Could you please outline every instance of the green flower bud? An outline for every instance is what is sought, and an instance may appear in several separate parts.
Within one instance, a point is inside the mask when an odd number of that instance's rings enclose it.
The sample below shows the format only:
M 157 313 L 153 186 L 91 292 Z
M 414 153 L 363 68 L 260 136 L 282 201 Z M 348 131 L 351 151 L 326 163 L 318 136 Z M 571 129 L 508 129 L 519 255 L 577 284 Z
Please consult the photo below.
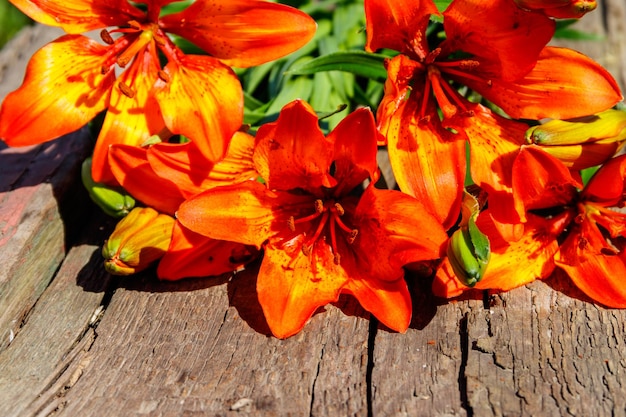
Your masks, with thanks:
M 113 232 L 103 246 L 102 254 L 105 259 L 104 264 L 106 270 L 110 273 L 116 275 L 129 275 L 145 269 L 158 260 L 164 255 L 170 245 L 175 219 L 168 215 L 160 213 L 150 207 L 142 208 L 136 207 L 129 214 L 118 222 Z
M 480 207 L 476 198 L 465 191 L 462 209 L 462 219 L 458 230 L 453 233 L 448 242 L 447 253 L 450 263 L 457 277 L 463 283 L 468 286 L 472 287 L 481 280 L 485 273 L 489 263 L 490 255 L 490 243 L 488 237 L 482 233 L 476 224 L 476 219 L 480 212 Z
M 135 201 L 122 187 L 110 187 L 103 184 L 94 182 L 91 173 L 91 168 L 92 162 L 91 158 L 87 158 L 83 163 L 81 169 L 81 176 L 83 184 L 87 191 L 92 201 L 97 205 L 108 215 L 117 218 L 125 217 L 135 205 Z

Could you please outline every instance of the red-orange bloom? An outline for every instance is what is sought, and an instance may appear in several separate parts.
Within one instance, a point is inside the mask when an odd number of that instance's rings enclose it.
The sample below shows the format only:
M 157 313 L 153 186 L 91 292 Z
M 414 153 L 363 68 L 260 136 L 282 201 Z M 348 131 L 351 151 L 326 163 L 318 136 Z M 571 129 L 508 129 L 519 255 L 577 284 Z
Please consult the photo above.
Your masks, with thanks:
M 193 142 L 180 145 L 162 143 L 146 148 L 120 144 L 112 146 L 109 155 L 110 166 L 116 179 L 126 190 L 143 203 L 164 213 L 174 215 L 183 201 L 211 187 L 221 186 L 256 179 L 258 175 L 254 169 L 252 161 L 253 137 L 243 132 L 236 132 L 231 141 L 226 157 L 215 165 L 204 158 Z M 257 257 L 258 252 L 255 248 L 232 242 L 211 239 L 187 229 L 177 221 L 174 225 L 171 243 L 158 265 L 157 276 L 165 280 L 174 280 L 190 277 L 218 275 L 238 269 Z
M 365 0 L 368 52 L 386 48 L 397 50 L 400 54 L 386 63 L 388 75 L 384 96 L 377 114 L 380 129 L 388 143 L 391 164 L 401 190 L 428 201 L 429 207 L 447 228 L 457 220 L 465 171 L 465 139 L 469 141 L 471 149 L 471 174 L 474 182 L 491 193 L 510 193 L 509 164 L 505 161 L 511 150 L 519 148 L 524 125 L 504 118 L 479 105 L 471 103 L 450 83 L 465 85 L 496 104 L 513 118 L 539 119 L 544 117 L 571 118 L 605 110 L 621 100 L 619 88 L 608 72 L 585 56 L 567 49 L 546 47 L 554 32 L 554 22 L 542 14 L 523 10 L 510 0 L 454 0 L 442 15 L 446 37 L 439 45 L 429 46 L 426 30 L 431 15 L 439 13 L 431 0 Z
M 410 262 L 438 258 L 447 235 L 439 223 L 416 199 L 396 191 L 375 189 L 372 181 L 360 197 L 358 192 L 364 180 L 375 181 L 378 176 L 376 159 L 378 135 L 372 113 L 367 109 L 360 109 L 349 115 L 326 137 L 319 128 L 317 116 L 309 105 L 301 101 L 289 103 L 281 112 L 277 122 L 262 126 L 257 134 L 253 161 L 264 182 L 246 182 L 231 186 L 213 188 L 183 203 L 177 214 L 181 223 L 192 230 L 215 239 L 224 239 L 264 248 L 265 254 L 258 276 L 257 289 L 259 300 L 270 328 L 277 337 L 287 337 L 299 332 L 318 307 L 337 300 L 342 292 L 354 295 L 364 307 L 389 327 L 398 331 L 406 331 L 411 315 L 411 300 L 404 278 L 403 266 Z
M 95 181 L 111 181 L 112 177 L 106 166 L 108 146 L 115 143 L 140 145 L 152 135 L 166 131 L 193 139 L 207 159 L 214 162 L 224 157 L 231 135 L 241 126 L 243 118 L 243 96 L 238 78 L 228 65 L 250 66 L 275 59 L 299 48 L 313 36 L 316 22 L 302 12 L 287 6 L 256 0 L 197 1 L 181 12 L 159 17 L 162 7 L 172 0 L 143 0 L 145 12 L 125 0 L 80 0 L 69 3 L 56 0 L 15 0 L 15 4 L 37 21 L 62 27 L 68 34 L 45 46 L 31 58 L 22 87 L 7 96 L 0 110 L 0 137 L 11 146 L 31 145 L 53 139 L 81 127 L 103 110 L 108 109 L 93 157 L 93 176 Z M 197 44 L 212 56 L 185 55 L 171 40 L 167 33 L 180 35 Z M 79 33 L 102 28 L 101 36 L 105 46 Z M 159 53 L 166 59 L 167 64 L 162 68 Z M 120 27 L 110 31 L 106 27 Z
M 580 18 L 589 12 L 593 11 L 597 6 L 597 2 L 594 0 L 515 0 L 519 7 L 530 10 L 539 11 L 550 17 L 561 18 Z
M 502 252 L 502 262 L 490 263 L 484 278 L 474 287 L 482 289 L 509 290 L 533 280 L 547 278 L 555 266 L 564 270 L 578 287 L 591 298 L 607 306 L 626 308 L 626 286 L 622 280 L 626 275 L 626 256 L 624 250 L 624 239 L 626 235 L 626 215 L 615 207 L 624 207 L 626 200 L 626 155 L 619 156 L 606 162 L 583 189 L 581 184 L 559 160 L 535 146 L 523 146 L 513 165 L 513 189 L 517 210 L 522 213 L 524 236 L 517 242 L 506 242 L 494 235 L 488 225 L 481 223 L 481 230 L 492 237 L 492 262 Z M 454 277 L 449 267 L 444 263 L 437 275 L 433 288 L 438 295 L 449 297 L 459 295 L 465 288 Z

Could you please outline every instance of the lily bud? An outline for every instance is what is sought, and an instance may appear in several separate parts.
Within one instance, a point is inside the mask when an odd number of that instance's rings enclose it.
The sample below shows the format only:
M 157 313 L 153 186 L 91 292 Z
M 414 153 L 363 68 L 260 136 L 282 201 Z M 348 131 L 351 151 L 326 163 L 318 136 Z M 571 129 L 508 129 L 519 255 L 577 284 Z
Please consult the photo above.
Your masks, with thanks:
M 129 275 L 145 269 L 158 260 L 164 255 L 170 245 L 175 219 L 168 215 L 160 213 L 150 207 L 142 208 L 133 208 L 128 215 L 119 221 L 113 232 L 103 246 L 102 254 L 105 259 L 104 264 L 106 270 L 110 273 L 116 275 Z
M 110 187 L 101 183 L 94 182 L 91 174 L 92 158 L 87 158 L 83 163 L 81 169 L 81 176 L 83 184 L 87 191 L 92 201 L 97 205 L 108 215 L 117 218 L 123 217 L 131 211 L 135 205 L 135 201 L 133 197 L 126 193 L 124 189 L 120 187 Z
M 599 141 L 597 142 L 587 143 L 578 145 L 562 146 L 542 146 L 541 149 L 562 161 L 564 165 L 572 170 L 578 171 L 602 164 L 616 155 L 626 142 L 626 141 L 618 142 L 610 142 Z
M 619 142 L 626 139 L 626 111 L 611 109 L 594 115 L 568 120 L 553 120 L 537 126 L 532 127 L 526 132 L 525 136 L 527 144 L 533 144 L 545 146 L 576 145 L 585 143 L 601 141 L 605 143 L 612 142 Z
M 577 19 L 594 10 L 597 6 L 597 2 L 594 0 L 515 0 L 519 7 L 530 10 L 539 11 L 550 17 L 568 19 Z
M 490 259 L 490 243 L 488 237 L 480 231 L 476 224 L 476 219 L 480 211 L 480 207 L 476 198 L 465 191 L 462 207 L 462 219 L 459 229 L 454 232 L 448 241 L 447 252 L 448 258 L 457 278 L 466 285 L 472 287 L 481 280 L 485 273 Z

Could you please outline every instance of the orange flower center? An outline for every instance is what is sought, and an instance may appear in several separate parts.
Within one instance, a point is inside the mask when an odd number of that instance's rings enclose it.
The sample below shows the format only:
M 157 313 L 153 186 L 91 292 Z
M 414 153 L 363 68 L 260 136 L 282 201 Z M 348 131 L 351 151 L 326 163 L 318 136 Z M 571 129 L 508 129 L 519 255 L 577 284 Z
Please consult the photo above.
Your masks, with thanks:
M 106 44 L 110 45 L 105 62 L 102 66 L 101 71 L 103 75 L 114 69 L 116 65 L 124 69 L 133 59 L 151 43 L 155 42 L 158 47 L 164 52 L 168 59 L 172 59 L 174 55 L 172 45 L 167 36 L 159 27 L 157 23 L 145 23 L 143 24 L 133 20 L 128 23 L 128 28 L 122 28 L 111 31 L 103 29 L 100 34 L 101 38 Z M 128 86 L 120 82 L 119 86 L 122 93 L 131 98 L 134 96 L 134 91 Z M 123 35 L 117 39 L 113 39 L 110 33 L 123 33 Z
M 345 238 L 348 243 L 352 245 L 358 234 L 358 230 L 348 227 L 341 218 L 346 213 L 341 204 L 332 200 L 323 201 L 320 199 L 316 199 L 314 204 L 315 208 L 315 212 L 307 216 L 296 219 L 292 216 L 288 219 L 288 226 L 291 231 L 295 233 L 297 224 L 306 223 L 319 219 L 319 221 L 311 237 L 302 245 L 302 251 L 306 256 L 310 255 L 314 245 L 320 238 L 325 239 L 324 231 L 327 224 L 330 237 L 331 246 L 334 257 L 334 262 L 338 265 L 341 259 L 337 249 L 337 227 L 346 235 Z
M 449 118 L 455 115 L 460 110 L 467 115 L 471 116 L 473 112 L 467 110 L 466 106 L 462 98 L 456 89 L 452 87 L 444 75 L 449 75 L 463 77 L 467 79 L 478 80 L 491 85 L 491 80 L 484 80 L 472 73 L 480 64 L 479 62 L 471 59 L 464 59 L 445 61 L 438 61 L 437 58 L 441 52 L 441 48 L 436 48 L 428 54 L 424 60 L 426 77 L 420 112 L 421 119 L 425 117 L 427 105 L 430 95 L 431 90 L 434 97 L 445 118 Z

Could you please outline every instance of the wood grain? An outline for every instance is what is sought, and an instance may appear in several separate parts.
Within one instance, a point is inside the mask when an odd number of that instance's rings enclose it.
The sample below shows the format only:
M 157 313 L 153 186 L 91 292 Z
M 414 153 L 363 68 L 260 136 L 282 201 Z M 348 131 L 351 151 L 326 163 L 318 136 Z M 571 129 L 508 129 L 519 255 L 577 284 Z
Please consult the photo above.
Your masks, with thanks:
M 103 273 L 99 248 L 113 225 L 98 214 L 79 187 L 77 169 L 89 146 L 85 130 L 68 138 L 33 148 L 0 150 L 0 416 L 368 416 L 626 416 L 626 312 L 604 308 L 588 301 L 563 275 L 500 295 L 477 293 L 455 302 L 434 299 L 428 290 L 428 282 L 411 280 L 415 316 L 406 335 L 385 330 L 348 296 L 315 315 L 302 332 L 286 341 L 271 338 L 255 295 L 255 267 L 236 275 L 169 283 L 157 281 L 153 270 L 131 278 L 115 278 Z M 578 42 L 568 45 L 584 51 L 608 67 L 623 88 L 626 79 L 625 4 L 620 0 L 607 0 L 578 24 L 607 37 L 604 42 Z M 58 35 L 58 31 L 34 25 L 0 53 L 0 98 L 19 84 L 31 48 L 36 48 Z

